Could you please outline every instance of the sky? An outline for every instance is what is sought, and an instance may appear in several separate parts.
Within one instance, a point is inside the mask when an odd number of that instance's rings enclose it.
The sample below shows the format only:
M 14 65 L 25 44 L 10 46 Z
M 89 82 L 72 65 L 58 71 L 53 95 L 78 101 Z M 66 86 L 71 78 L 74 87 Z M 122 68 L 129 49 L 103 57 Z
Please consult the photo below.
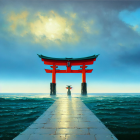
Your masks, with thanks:
M 52 1 L 46 0 L 0 0 L 0 77 L 0 93 L 50 93 L 50 84 L 52 81 L 52 77 L 51 73 L 45 73 L 45 68 L 51 69 L 49 65 L 44 65 L 40 58 L 36 54 L 41 54 L 49 57 L 62 58 L 68 57 L 77 58 L 90 56 L 96 54 L 100 54 L 93 65 L 89 65 L 88 68 L 93 70 L 93 72 L 86 74 L 87 88 L 88 93 L 140 93 L 140 1 L 120 1 L 91 0 L 87 1 L 81 0 L 76 1 L 74 0 L 68 1 L 57 0 L 59 1 L 51 0 Z M 81 93 L 82 74 L 66 73 L 64 74 L 56 74 L 56 90 L 58 94 L 67 92 L 66 85 L 71 85 L 73 88 L 72 93 Z M 73 66 L 72 69 L 79 69 L 81 66 Z M 59 66 L 58 69 L 65 69 L 67 68 Z

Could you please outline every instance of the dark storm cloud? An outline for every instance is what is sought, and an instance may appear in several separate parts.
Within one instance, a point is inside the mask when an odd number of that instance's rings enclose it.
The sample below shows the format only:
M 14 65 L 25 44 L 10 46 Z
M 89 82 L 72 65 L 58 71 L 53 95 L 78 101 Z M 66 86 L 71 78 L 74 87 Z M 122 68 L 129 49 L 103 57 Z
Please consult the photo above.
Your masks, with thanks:
M 109 0 L 111 1 L 105 0 L 70 0 L 66 1 L 62 0 L 20 0 L 22 1 L 16 0 L 0 0 L 0 6 L 2 7 L 8 5 L 15 5 L 31 7 L 36 8 L 42 8 L 47 10 L 49 4 L 50 8 L 53 8 L 58 9 L 62 6 L 63 7 L 65 5 L 71 4 L 79 9 L 78 6 L 79 5 L 85 8 L 86 10 L 89 6 L 89 10 L 91 8 L 94 8 L 97 6 L 98 8 L 102 8 L 106 7 L 106 9 L 114 9 L 119 11 L 123 9 L 133 10 L 139 7 L 139 0 L 121 0 Z M 95 9 L 91 9 L 93 10 Z M 95 7 L 94 6 L 95 4 Z
M 89 4 L 87 8 L 86 5 L 77 8 L 77 13 L 79 9 L 79 11 L 82 11 L 82 8 L 86 7 L 86 11 L 85 13 L 78 13 L 81 14 L 81 18 L 82 16 L 86 17 L 83 19 L 90 19 L 92 18 L 96 20 L 101 29 L 101 34 L 98 36 L 92 36 L 88 38 L 92 46 L 92 43 L 96 42 L 98 47 L 99 52 L 104 50 L 104 53 L 110 54 L 110 58 L 112 54 L 117 56 L 118 55 L 124 50 L 120 48 L 124 48 L 129 51 L 131 47 L 135 49 L 133 50 L 137 50 L 139 48 L 135 47 L 137 44 L 140 44 L 140 35 L 126 24 L 122 21 L 119 18 L 119 12 L 125 9 L 136 9 L 139 7 L 140 9 L 140 3 L 134 4 L 136 3 L 130 3 L 125 5 L 124 3 L 122 4 L 118 3 L 120 4 L 108 3 L 110 4 L 105 3 L 105 6 L 102 2 L 102 4 L 94 4 L 94 3 L 90 5 Z M 87 36 L 84 37 L 87 38 Z M 123 61 L 120 62 L 123 63 Z

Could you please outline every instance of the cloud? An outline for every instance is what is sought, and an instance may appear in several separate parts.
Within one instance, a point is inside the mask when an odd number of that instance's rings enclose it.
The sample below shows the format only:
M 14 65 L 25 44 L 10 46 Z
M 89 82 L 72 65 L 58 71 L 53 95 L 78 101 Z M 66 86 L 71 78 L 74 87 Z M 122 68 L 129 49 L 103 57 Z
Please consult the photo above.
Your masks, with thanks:
M 81 26 L 84 30 L 85 32 L 91 34 L 91 35 L 94 34 L 95 35 L 99 35 L 100 30 L 101 29 L 97 28 L 96 27 L 95 21 L 94 21 L 90 19 L 90 20 L 85 21 L 85 20 L 81 22 Z M 94 25 L 95 25 L 95 26 L 94 27 Z
M 24 24 L 25 24 L 27 19 L 28 13 L 29 12 L 25 11 L 19 14 L 15 14 L 14 12 L 11 13 L 8 19 L 9 22 L 12 22 L 11 28 L 13 29 L 11 30 L 16 30 L 14 29 L 18 26 L 16 25 L 20 25 L 19 24 L 24 26 Z
M 7 32 L 8 32 L 13 35 L 22 38 L 24 38 L 24 40 L 31 41 L 33 43 L 37 43 L 43 45 L 41 46 L 46 46 L 46 44 L 48 45 L 52 43 L 58 45 L 62 44 L 63 43 L 77 43 L 81 40 L 85 33 L 88 34 L 93 34 L 98 35 L 99 33 L 98 29 L 97 29 L 93 31 L 93 26 L 96 26 L 93 20 L 86 21 L 83 19 L 79 19 L 77 13 L 70 12 L 66 12 L 66 10 L 63 14 L 65 15 L 61 15 L 57 12 L 53 10 L 51 10 L 47 12 L 37 12 L 33 13 L 30 11 L 26 10 L 26 11 L 17 12 L 13 11 L 9 11 L 7 15 L 9 16 L 5 16 L 5 17 L 8 23 L 7 24 Z M 29 35 L 31 39 L 29 40 Z
M 140 12 L 140 8 L 136 9 L 134 11 L 124 10 L 119 13 L 119 18 L 125 23 L 133 30 L 140 34 L 140 17 L 139 19 Z
M 79 41 L 80 36 L 78 34 L 76 31 L 74 31 L 72 27 L 74 23 L 73 22 L 73 21 L 67 18 L 61 16 L 57 13 L 53 11 L 50 11 L 47 16 L 42 16 L 42 14 L 40 13 L 36 15 L 40 18 L 39 19 L 31 23 L 30 24 L 31 33 L 36 36 L 35 41 L 35 42 L 39 42 L 44 41 L 42 42 L 47 42 L 47 40 L 53 41 L 57 43 L 57 41 L 62 42 L 70 42 L 68 43 Z M 42 38 L 43 37 L 45 38 Z
M 135 41 L 129 42 L 128 43 L 129 38 L 135 38 L 137 41 L 138 36 L 134 33 L 133 34 L 134 29 L 139 29 L 136 26 L 129 29 L 121 22 L 117 15 L 126 8 L 130 10 L 137 10 L 135 9 L 139 4 L 131 4 L 133 3 L 126 4 L 122 2 L 121 3 L 117 2 L 110 3 L 106 2 L 104 4 L 96 2 L 87 2 L 86 5 L 82 1 L 81 3 L 71 2 L 65 3 L 67 2 L 60 2 L 56 3 L 43 1 L 42 3 L 35 2 L 32 6 L 28 6 L 29 2 L 25 1 L 20 3 L 18 1 L 16 4 L 24 8 L 14 10 L 13 16 L 11 13 L 11 9 L 7 11 L 10 17 L 17 15 L 16 16 L 19 20 L 16 25 L 17 18 L 14 23 L 14 21 L 8 21 L 10 29 L 10 34 L 17 36 L 22 41 L 32 42 L 34 44 L 40 44 L 43 46 L 58 46 L 62 48 L 62 45 L 71 44 L 78 45 L 76 44 L 84 43 L 84 40 L 88 44 L 94 44 L 94 46 L 101 46 L 102 49 L 104 45 L 108 48 L 116 48 L 116 46 L 120 46 L 119 43 L 123 44 L 125 46 L 131 46 Z M 25 19 L 21 18 L 20 19 L 17 17 L 22 17 L 23 13 L 27 13 Z M 23 6 L 27 6 L 26 8 Z
M 73 12 L 65 11 L 65 15 L 66 14 L 73 18 L 76 18 L 77 14 Z

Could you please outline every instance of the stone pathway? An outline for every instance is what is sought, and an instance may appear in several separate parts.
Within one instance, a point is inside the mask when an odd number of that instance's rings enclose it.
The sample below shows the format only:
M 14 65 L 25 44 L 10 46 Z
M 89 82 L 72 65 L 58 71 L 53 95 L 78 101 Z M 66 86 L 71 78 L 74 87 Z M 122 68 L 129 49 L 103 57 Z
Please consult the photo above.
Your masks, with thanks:
M 92 113 L 80 99 L 76 98 L 61 98 L 57 100 L 56 100 L 52 106 L 48 109 L 31 125 L 23 132 L 15 138 L 13 139 L 16 140 L 117 140 L 117 138 L 112 134 L 110 130 L 108 130 L 104 124 Z

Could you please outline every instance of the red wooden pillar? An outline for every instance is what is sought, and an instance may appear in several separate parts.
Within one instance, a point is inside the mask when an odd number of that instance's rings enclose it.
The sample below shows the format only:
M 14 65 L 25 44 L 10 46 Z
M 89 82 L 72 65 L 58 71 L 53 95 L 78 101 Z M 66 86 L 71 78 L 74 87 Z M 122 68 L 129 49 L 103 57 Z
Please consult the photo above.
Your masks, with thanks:
M 80 68 L 82 68 L 82 83 L 86 83 L 86 72 L 85 68 L 87 68 L 87 65 L 86 67 L 84 63 L 82 67 L 81 65 Z
M 84 69 L 88 67 L 87 66 L 86 67 L 84 63 L 82 67 L 81 65 L 80 68 L 82 68 L 82 77 L 81 90 L 81 95 L 87 95 L 87 90 L 86 77 L 86 69 Z
M 59 67 L 55 65 L 55 62 L 52 67 L 51 65 L 51 68 L 53 68 L 52 73 L 52 83 L 56 83 L 56 68 L 57 68 Z

